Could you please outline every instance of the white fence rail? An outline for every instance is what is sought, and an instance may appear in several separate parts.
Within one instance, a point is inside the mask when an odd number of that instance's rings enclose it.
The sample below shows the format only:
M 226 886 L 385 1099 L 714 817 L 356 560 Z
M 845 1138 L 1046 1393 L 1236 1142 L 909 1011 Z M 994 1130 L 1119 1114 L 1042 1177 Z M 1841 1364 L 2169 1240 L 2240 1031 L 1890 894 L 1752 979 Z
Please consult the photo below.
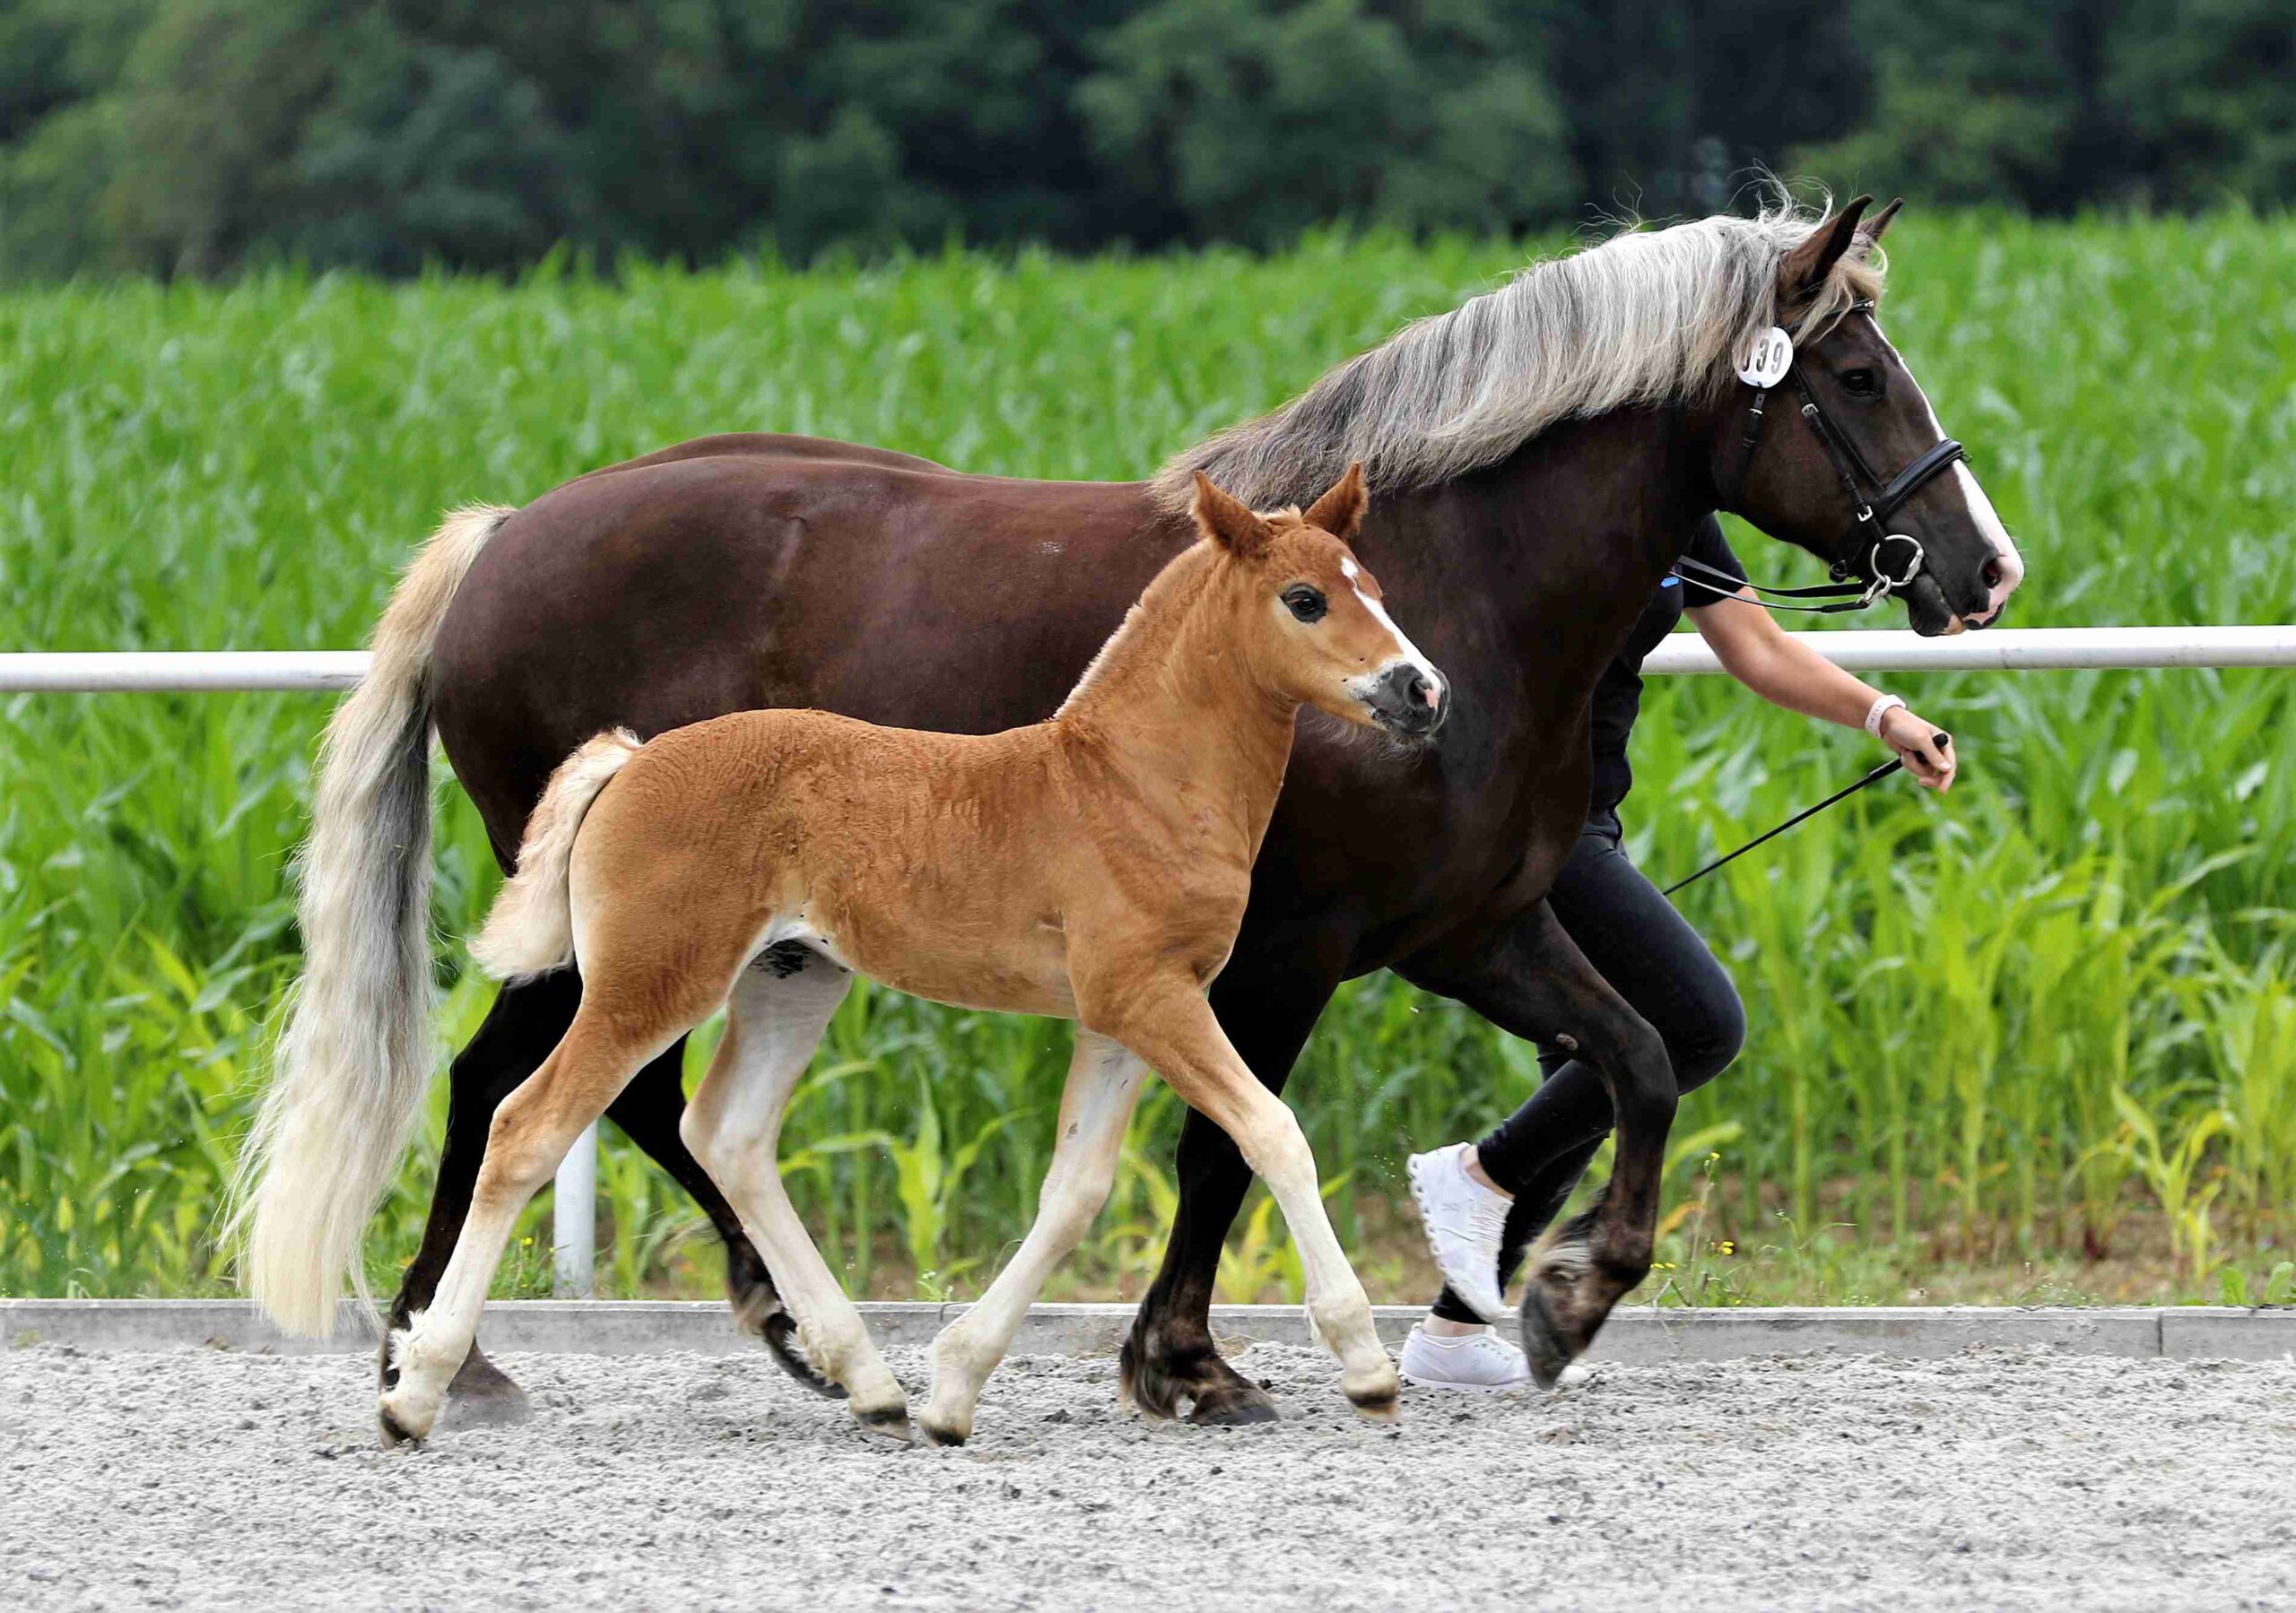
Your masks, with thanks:
M 2031 671 L 2037 670 L 2296 667 L 2296 624 L 2243 627 L 2154 627 L 2004 629 L 1926 639 L 1905 631 L 1822 630 L 1802 636 L 1830 660 L 1857 672 Z M 0 694 L 31 692 L 308 691 L 348 689 L 363 675 L 369 660 L 364 652 L 0 653 Z M 553 1256 L 559 1292 L 586 1296 L 591 1291 L 595 1262 L 596 1133 L 593 1125 L 558 1169 L 553 1201 Z M 1711 673 L 1722 670 L 1710 650 L 1694 633 L 1665 641 L 1646 661 L 1646 672 Z

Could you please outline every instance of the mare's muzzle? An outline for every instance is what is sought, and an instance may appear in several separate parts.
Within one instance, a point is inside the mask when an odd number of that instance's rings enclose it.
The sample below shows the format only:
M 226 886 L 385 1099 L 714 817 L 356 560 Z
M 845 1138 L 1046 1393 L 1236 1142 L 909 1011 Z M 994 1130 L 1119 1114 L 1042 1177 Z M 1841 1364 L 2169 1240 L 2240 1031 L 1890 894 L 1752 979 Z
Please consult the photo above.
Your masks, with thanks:
M 1362 698 L 1380 725 L 1392 733 L 1415 739 L 1426 739 L 1438 732 L 1448 712 L 1449 696 L 1448 682 L 1431 668 L 1410 662 L 1397 662 L 1381 671 Z

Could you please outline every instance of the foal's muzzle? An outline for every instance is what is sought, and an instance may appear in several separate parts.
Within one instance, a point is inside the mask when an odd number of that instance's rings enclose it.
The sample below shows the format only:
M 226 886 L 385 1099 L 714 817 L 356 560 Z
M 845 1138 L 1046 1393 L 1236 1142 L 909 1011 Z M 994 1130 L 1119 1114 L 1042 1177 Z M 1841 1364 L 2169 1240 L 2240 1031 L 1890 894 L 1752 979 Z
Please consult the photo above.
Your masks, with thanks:
M 1382 670 L 1361 697 L 1379 725 L 1392 733 L 1416 740 L 1431 737 L 1439 729 L 1448 715 L 1450 696 L 1448 681 L 1431 668 L 1409 662 L 1398 662 Z

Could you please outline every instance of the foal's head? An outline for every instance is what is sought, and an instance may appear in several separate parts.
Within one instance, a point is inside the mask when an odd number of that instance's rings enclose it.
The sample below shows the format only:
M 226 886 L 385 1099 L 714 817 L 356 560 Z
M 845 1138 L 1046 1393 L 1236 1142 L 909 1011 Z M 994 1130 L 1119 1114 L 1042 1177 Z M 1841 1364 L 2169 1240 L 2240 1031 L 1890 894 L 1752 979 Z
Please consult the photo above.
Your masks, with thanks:
M 1224 552 L 1216 582 L 1234 609 L 1234 630 L 1251 667 L 1267 686 L 1352 723 L 1376 725 L 1402 737 L 1426 739 L 1439 728 L 1448 711 L 1449 691 L 1447 681 L 1386 612 L 1378 583 L 1349 550 L 1368 501 L 1361 468 L 1357 463 L 1308 509 L 1256 513 L 1197 472 L 1192 513 L 1200 531 Z

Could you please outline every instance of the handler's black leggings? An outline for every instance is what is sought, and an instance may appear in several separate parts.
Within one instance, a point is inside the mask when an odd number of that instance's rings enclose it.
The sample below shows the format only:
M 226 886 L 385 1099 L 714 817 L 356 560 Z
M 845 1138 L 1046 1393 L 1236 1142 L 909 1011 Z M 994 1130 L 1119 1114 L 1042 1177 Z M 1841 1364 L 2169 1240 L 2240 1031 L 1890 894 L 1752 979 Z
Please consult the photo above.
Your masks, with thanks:
M 1680 1091 L 1687 1093 L 1727 1068 L 1741 1049 L 1746 1030 L 1743 1006 L 1729 976 L 1696 932 L 1623 854 L 1616 816 L 1605 814 L 1587 825 L 1548 895 L 1552 911 L 1593 967 L 1664 1039 Z M 1510 1281 L 1526 1248 L 1558 1213 L 1613 1123 L 1613 1109 L 1599 1072 L 1587 1062 L 1543 1048 L 1540 1061 L 1547 1077 L 1535 1093 L 1477 1145 L 1483 1169 L 1516 1197 L 1506 1224 L 1500 1270 L 1502 1285 Z M 1431 1309 L 1439 1317 L 1463 1322 L 1480 1321 L 1447 1287 Z

